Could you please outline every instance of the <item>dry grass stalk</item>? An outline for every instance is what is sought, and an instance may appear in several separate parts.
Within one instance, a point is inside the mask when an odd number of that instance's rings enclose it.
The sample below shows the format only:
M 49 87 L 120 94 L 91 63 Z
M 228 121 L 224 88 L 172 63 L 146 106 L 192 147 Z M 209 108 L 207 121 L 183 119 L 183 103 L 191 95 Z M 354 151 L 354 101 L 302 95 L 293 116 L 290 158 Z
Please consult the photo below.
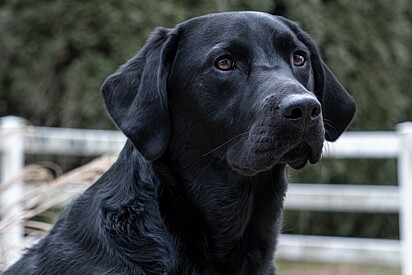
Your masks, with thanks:
M 0 192 L 6 189 L 13 181 L 22 179 L 26 180 L 41 179 L 48 182 L 35 187 L 31 187 L 29 191 L 25 192 L 17 203 L 22 203 L 24 211 L 19 216 L 0 221 L 0 231 L 17 220 L 27 220 L 42 213 L 47 210 L 66 203 L 73 197 L 79 194 L 96 181 L 117 159 L 117 155 L 107 155 L 96 159 L 89 163 L 81 167 L 75 169 L 51 181 L 46 172 L 44 167 L 34 166 L 27 166 L 20 175 L 14 179 L 1 184 L 2 188 Z M 4 205 L 0 210 L 0 214 L 6 212 L 12 206 L 8 205 Z M 37 223 L 37 227 L 43 231 L 50 228 L 46 225 Z M 36 223 L 28 223 L 32 229 L 36 229 Z

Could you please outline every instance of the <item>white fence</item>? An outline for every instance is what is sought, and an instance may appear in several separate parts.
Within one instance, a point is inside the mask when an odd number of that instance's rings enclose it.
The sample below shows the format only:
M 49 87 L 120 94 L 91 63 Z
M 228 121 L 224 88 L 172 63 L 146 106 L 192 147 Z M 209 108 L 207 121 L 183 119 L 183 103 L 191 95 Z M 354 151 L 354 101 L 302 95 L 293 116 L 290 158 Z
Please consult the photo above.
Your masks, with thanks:
M 391 240 L 317 236 L 281 235 L 277 257 L 282 259 L 358 263 L 378 263 L 392 265 L 402 265 L 402 275 L 412 275 L 412 123 L 404 123 L 397 126 L 397 132 L 347 132 L 335 143 L 326 144 L 323 157 L 338 158 L 396 158 L 398 169 L 398 186 L 369 186 L 312 184 L 290 184 L 285 206 L 287 209 L 359 212 L 400 213 L 400 231 L 401 241 Z M 1 217 L 5 219 L 9 216 L 18 216 L 22 207 L 13 202 L 19 201 L 19 197 L 22 192 L 23 184 L 16 176 L 24 164 L 24 154 L 46 154 L 88 156 L 96 156 L 106 153 L 114 153 L 119 151 L 125 142 L 125 138 L 121 133 L 114 131 L 68 129 L 25 126 L 22 119 L 15 117 L 5 117 L 0 120 L 0 151 L 2 155 L 0 171 L 2 186 L 8 185 L 7 190 L 0 196 L 0 206 L 15 206 Z M 7 264 L 16 259 L 15 248 L 23 245 L 22 222 L 9 225 L 0 235 L 7 257 Z

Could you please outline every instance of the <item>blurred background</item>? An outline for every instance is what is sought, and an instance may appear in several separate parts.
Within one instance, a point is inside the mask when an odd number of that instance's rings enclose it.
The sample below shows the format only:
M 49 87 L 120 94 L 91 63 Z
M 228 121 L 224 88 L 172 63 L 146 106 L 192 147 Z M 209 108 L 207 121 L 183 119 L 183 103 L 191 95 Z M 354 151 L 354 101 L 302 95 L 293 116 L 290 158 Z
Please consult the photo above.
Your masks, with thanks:
M 372 1 L 340 0 L 336 1 L 324 0 L 168 0 L 110 0 L 106 1 L 86 0 L 2 0 L 0 4 L 0 116 L 15 115 L 26 119 L 31 125 L 74 128 L 115 129 L 106 112 L 99 91 L 104 79 L 139 50 L 152 30 L 157 26 L 170 27 L 189 18 L 212 12 L 250 10 L 262 11 L 284 16 L 300 23 L 303 29 L 312 35 L 319 46 L 322 56 L 335 75 L 355 99 L 358 110 L 350 131 L 393 131 L 397 123 L 412 120 L 412 3 L 408 0 L 378 0 Z M 373 214 L 329 212 L 287 211 L 285 215 L 284 233 L 293 234 L 399 239 L 399 214 Z M 374 184 L 396 185 L 396 159 L 350 159 L 334 160 L 324 159 L 320 164 L 290 173 L 292 182 Z M 280 262 L 281 274 L 401 274 L 398 268 L 351 267 L 338 265 L 330 266 Z M 90 161 L 91 157 L 74 157 L 30 155 L 26 159 L 26 163 L 38 163 L 46 160 L 57 165 L 62 173 Z M 54 169 L 51 176 L 58 176 Z

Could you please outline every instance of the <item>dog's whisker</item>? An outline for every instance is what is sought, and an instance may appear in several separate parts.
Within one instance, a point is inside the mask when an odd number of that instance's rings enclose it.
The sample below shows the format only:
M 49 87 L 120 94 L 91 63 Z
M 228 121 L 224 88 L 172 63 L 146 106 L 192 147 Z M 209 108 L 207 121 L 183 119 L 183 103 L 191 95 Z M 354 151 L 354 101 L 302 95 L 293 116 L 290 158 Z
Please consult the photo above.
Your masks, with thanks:
M 325 126 L 326 126 L 330 127 L 334 129 L 338 129 L 338 128 L 335 123 L 325 118 L 324 117 L 324 122 Z
M 245 132 L 243 133 L 238 135 L 230 139 L 217 147 L 202 155 L 202 157 L 204 157 L 214 152 L 215 152 L 223 147 L 237 138 L 241 137 L 242 136 L 246 135 L 250 132 Z

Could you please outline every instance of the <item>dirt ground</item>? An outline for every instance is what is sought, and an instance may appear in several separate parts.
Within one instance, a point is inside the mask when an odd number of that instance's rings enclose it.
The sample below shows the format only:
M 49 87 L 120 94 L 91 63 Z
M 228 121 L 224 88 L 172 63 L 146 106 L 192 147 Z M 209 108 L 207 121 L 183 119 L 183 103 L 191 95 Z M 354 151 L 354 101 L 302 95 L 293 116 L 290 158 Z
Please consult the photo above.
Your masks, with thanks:
M 281 261 L 277 263 L 277 268 L 278 274 L 283 275 L 401 275 L 401 271 L 399 267 L 377 266 L 348 265 L 344 264 L 335 264 L 313 263 L 301 263 Z

